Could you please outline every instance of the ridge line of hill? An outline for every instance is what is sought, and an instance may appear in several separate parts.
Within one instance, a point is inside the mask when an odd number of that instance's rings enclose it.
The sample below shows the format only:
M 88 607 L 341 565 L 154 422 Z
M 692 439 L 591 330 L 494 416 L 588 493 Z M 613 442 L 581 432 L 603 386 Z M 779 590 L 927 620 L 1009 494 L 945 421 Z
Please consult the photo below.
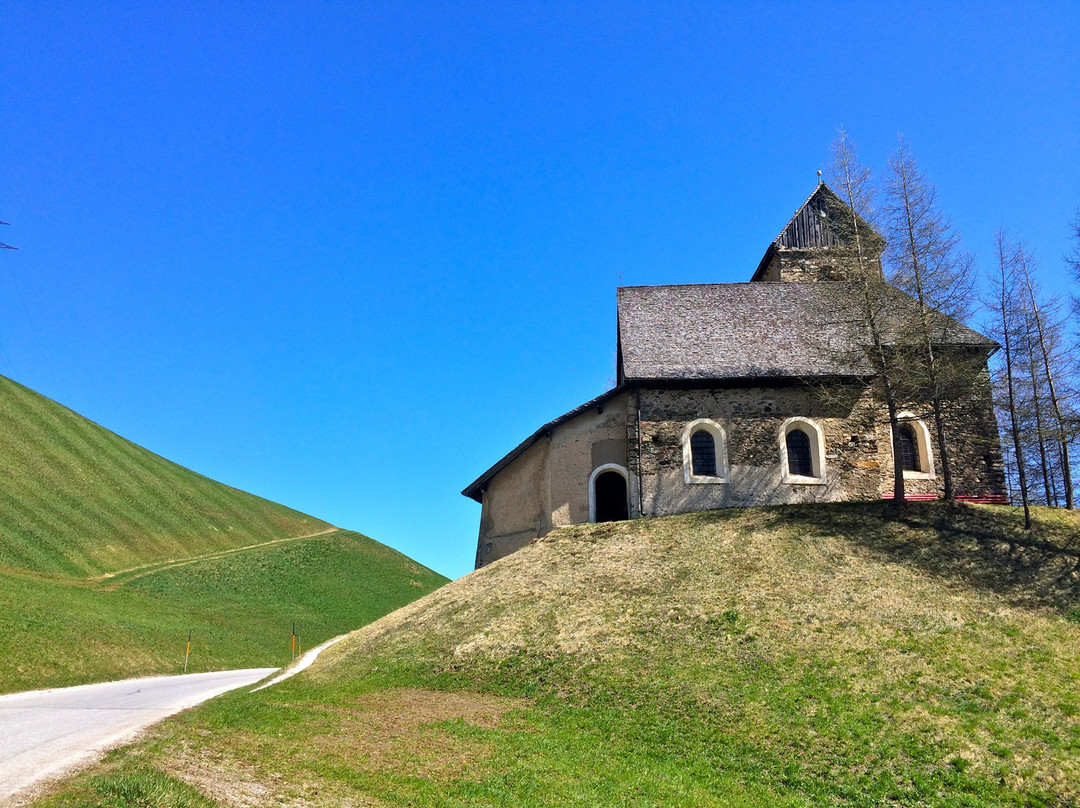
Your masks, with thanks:
M 0 567 L 81 581 L 114 571 L 175 562 L 194 555 L 218 552 L 277 538 L 285 538 L 331 528 L 325 521 L 218 481 L 166 459 L 22 385 L 0 375 L 0 478 L 5 479 L 5 496 L 0 499 Z

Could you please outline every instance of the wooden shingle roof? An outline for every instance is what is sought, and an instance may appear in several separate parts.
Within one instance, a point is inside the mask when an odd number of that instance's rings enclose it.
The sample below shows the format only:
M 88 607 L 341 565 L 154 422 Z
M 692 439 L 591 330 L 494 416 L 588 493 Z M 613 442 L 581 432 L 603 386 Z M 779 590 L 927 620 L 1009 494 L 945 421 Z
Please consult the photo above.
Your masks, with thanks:
M 626 287 L 618 289 L 619 381 L 704 380 L 873 375 L 861 346 L 869 344 L 861 324 L 859 287 L 843 282 L 754 282 L 726 284 Z M 995 343 L 957 321 L 935 313 L 942 343 L 993 349 Z M 906 294 L 890 287 L 887 309 L 894 325 L 889 329 L 895 336 L 900 326 L 917 315 L 917 302 Z

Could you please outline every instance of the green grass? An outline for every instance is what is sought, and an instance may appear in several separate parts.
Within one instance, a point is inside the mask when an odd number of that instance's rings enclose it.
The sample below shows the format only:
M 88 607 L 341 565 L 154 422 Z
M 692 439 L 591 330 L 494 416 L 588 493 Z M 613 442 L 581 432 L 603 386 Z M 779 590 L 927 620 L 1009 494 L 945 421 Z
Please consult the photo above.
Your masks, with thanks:
M 446 579 L 368 538 L 209 479 L 151 453 L 9 379 L 0 376 L 0 594 L 0 692 L 181 671 L 188 634 L 193 633 L 189 671 L 282 665 L 289 661 L 291 629 L 295 620 L 304 649 L 369 622 L 443 584 Z
M 114 808 L 212 808 L 216 804 L 202 797 L 195 789 L 174 778 L 155 771 L 92 778 L 88 784 L 88 792 L 97 804 Z M 71 800 L 61 799 L 54 804 L 60 805 L 77 805 L 83 802 L 82 797 Z
M 329 650 L 305 673 L 259 694 L 233 693 L 165 723 L 145 742 L 116 753 L 90 774 L 77 778 L 41 805 L 129 805 L 101 797 L 101 782 L 167 776 L 176 789 L 193 788 L 212 804 L 436 806 L 1066 806 L 1080 801 L 1080 627 L 1073 616 L 1080 605 L 1080 518 L 1038 510 L 1034 535 L 1020 531 L 1016 512 L 1004 508 L 916 505 L 894 520 L 880 504 L 750 509 L 564 529 L 357 632 Z
M 6 378 L 0 376 L 0 479 L 4 480 L 0 500 L 0 569 L 28 570 L 59 578 L 84 578 L 149 563 L 188 557 L 280 538 L 310 534 L 331 527 L 325 522 L 222 484 L 166 460 L 122 438 L 58 404 Z
M 193 632 L 189 672 L 244 667 L 281 666 L 290 661 L 292 624 L 295 620 L 302 649 L 365 624 L 442 585 L 446 579 L 377 542 L 354 532 L 338 531 L 325 535 L 264 546 L 168 568 L 116 583 L 115 579 L 93 585 L 52 580 L 24 574 L 0 574 L 0 612 L 5 615 L 0 641 L 0 692 L 155 674 L 181 673 L 188 632 Z

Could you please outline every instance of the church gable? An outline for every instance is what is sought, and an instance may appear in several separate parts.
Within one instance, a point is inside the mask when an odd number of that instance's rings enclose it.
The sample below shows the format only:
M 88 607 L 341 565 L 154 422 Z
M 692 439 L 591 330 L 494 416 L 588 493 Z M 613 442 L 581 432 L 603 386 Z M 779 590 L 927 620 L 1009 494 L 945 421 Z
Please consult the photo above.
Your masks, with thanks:
M 752 281 L 810 282 L 848 280 L 858 267 L 857 245 L 874 266 L 880 268 L 880 257 L 886 241 L 869 223 L 856 214 L 822 181 L 814 191 L 792 217 L 770 245 L 752 277 Z

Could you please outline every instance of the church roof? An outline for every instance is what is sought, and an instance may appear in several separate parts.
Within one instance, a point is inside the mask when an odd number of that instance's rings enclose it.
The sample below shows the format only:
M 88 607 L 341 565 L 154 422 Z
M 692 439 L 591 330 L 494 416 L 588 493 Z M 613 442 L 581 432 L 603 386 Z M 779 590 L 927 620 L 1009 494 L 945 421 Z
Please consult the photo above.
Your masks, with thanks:
M 672 380 L 703 380 L 874 375 L 861 346 L 869 344 L 860 322 L 860 300 L 858 286 L 840 282 L 752 282 L 748 283 L 628 287 L 618 289 L 619 381 Z M 942 343 L 992 349 L 996 344 L 956 320 L 934 313 Z M 893 339 L 902 325 L 917 315 L 917 301 L 889 286 L 887 306 L 891 319 L 886 328 L 886 339 Z

